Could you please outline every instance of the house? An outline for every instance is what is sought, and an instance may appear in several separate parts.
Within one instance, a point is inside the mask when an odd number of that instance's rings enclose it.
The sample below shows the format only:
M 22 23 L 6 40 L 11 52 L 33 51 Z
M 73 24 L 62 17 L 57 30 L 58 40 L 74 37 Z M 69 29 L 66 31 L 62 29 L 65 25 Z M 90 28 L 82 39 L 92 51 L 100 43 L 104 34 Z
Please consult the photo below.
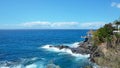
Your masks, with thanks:
M 116 21 L 118 22 L 113 23 L 112 26 L 116 29 L 112 32 L 115 33 L 120 33 L 120 22 Z

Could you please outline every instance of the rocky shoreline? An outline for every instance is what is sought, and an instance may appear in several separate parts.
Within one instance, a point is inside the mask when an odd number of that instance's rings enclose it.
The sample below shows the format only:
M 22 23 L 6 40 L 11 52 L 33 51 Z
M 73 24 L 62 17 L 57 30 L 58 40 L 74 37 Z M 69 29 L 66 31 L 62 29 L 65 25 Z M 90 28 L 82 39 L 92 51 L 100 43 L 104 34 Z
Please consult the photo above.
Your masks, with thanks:
M 88 35 L 84 37 L 85 39 L 84 41 L 79 43 L 77 47 L 72 47 L 63 45 L 55 46 L 50 46 L 48 47 L 53 47 L 58 49 L 60 50 L 64 49 L 68 49 L 72 51 L 72 53 L 85 55 L 89 54 L 90 55 L 88 59 L 92 62 L 97 64 L 98 66 L 99 64 L 99 68 L 120 68 L 120 57 L 119 59 L 120 53 L 120 36 L 119 34 L 115 35 L 117 34 L 115 34 L 111 35 L 111 36 L 113 40 L 114 41 L 111 41 L 108 45 L 108 41 L 103 42 L 98 44 L 95 44 L 98 42 L 95 42 L 99 40 L 95 39 L 93 40 L 90 38 L 94 38 L 92 36 Z M 91 66 L 90 68 L 92 68 Z
M 53 47 L 59 49 L 60 50 L 64 49 L 68 49 L 72 51 L 72 53 L 85 55 L 89 54 L 90 56 L 87 58 L 90 59 L 91 62 L 95 62 L 94 59 L 94 57 L 97 57 L 101 55 L 102 54 L 100 54 L 94 51 L 98 50 L 98 47 L 94 46 L 93 47 L 92 39 L 91 41 L 92 36 L 88 35 L 84 37 L 86 39 L 82 42 L 79 42 L 78 46 L 76 47 L 72 47 L 64 45 L 53 46 L 49 46 L 51 49 Z
M 60 49 L 58 50 L 65 49 L 69 49 L 73 52 L 71 53 L 84 54 L 90 54 L 91 52 L 91 46 L 84 47 L 80 45 L 79 46 L 74 48 L 75 47 L 71 47 L 63 45 L 58 45 L 60 46 L 48 46 L 50 47 L 54 47 Z
M 72 51 L 72 53 L 86 55 L 86 54 L 90 54 L 89 60 L 90 59 L 91 61 L 92 58 L 93 50 L 97 49 L 91 45 L 93 44 L 89 41 L 90 37 L 88 38 L 87 36 L 87 40 L 84 41 L 79 43 L 77 47 L 72 47 L 64 45 L 53 46 L 49 46 L 51 49 L 53 47 L 59 49 L 60 50 L 64 49 L 68 49 Z

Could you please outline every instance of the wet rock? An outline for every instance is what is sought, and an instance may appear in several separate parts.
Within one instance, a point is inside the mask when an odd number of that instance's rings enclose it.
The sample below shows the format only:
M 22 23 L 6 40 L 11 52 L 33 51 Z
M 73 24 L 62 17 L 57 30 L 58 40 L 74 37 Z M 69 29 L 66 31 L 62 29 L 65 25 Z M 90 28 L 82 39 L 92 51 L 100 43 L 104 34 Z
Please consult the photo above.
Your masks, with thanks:
M 91 52 L 89 48 L 91 47 L 85 48 L 87 47 L 80 47 L 72 48 L 68 46 L 60 45 L 62 46 L 51 46 L 49 47 L 54 47 L 60 49 L 60 50 L 63 49 L 70 49 L 73 53 L 84 54 L 90 54 L 90 52 Z

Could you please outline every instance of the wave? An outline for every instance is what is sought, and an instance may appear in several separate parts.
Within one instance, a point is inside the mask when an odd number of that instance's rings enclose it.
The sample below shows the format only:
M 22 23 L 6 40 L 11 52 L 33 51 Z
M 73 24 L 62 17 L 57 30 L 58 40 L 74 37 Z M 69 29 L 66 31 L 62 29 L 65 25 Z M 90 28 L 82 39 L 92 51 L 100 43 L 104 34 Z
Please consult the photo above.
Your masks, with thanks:
M 38 57 L 32 57 L 34 58 L 26 59 L 21 59 L 21 61 L 19 63 L 18 61 L 16 65 L 16 62 L 4 61 L 0 62 L 0 68 L 45 68 L 44 62 L 42 61 L 34 62 L 40 59 L 36 58 Z M 32 63 L 31 64 L 31 62 L 32 62 Z
M 84 43 L 82 41 L 80 42 L 76 42 L 69 44 L 64 44 L 62 45 L 68 46 L 74 48 L 76 48 L 80 46 L 80 44 Z
M 20 65 L 8 66 L 0 66 L 0 68 L 44 68 L 46 67 L 41 64 L 33 64 L 25 66 L 22 65 L 22 64 Z
M 76 42 L 72 44 L 68 44 L 71 46 L 69 47 L 76 48 L 80 46 L 79 44 L 82 42 Z
M 37 68 L 37 65 L 36 64 L 33 64 L 26 66 L 26 68 Z
M 56 47 L 50 47 L 54 45 L 47 45 L 40 47 L 43 48 L 49 51 L 58 52 L 66 53 L 76 57 L 80 57 L 81 59 L 81 57 L 86 58 L 90 57 L 90 54 L 85 54 L 85 55 L 74 53 L 71 51 L 71 49 L 66 48 L 60 49 Z M 72 44 L 75 45 L 79 43 L 77 43 Z M 73 47 L 75 46 L 70 46 Z M 75 47 L 77 47 L 76 45 Z
M 0 68 L 61 68 L 59 66 L 54 64 L 55 63 L 46 64 L 48 65 L 44 64 L 46 62 L 43 62 L 39 61 L 39 62 L 27 65 L 26 66 L 23 64 L 22 63 L 17 65 L 6 66 L 4 65 L 0 66 Z

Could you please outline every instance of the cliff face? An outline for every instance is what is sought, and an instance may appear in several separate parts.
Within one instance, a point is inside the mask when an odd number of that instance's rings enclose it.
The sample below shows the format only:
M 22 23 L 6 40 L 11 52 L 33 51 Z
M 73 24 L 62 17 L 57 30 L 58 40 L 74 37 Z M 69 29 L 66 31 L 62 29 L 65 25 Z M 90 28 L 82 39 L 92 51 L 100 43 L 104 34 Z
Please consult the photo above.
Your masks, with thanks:
M 93 51 L 91 55 L 93 57 L 91 57 L 94 62 L 101 66 L 101 68 L 105 67 L 110 68 L 120 68 L 120 44 L 116 45 L 113 47 L 108 47 L 107 43 L 101 43 L 101 44 L 97 46 L 97 48 Z M 119 41 L 119 43 L 120 43 L 120 42 Z
M 91 60 L 96 63 L 100 66 L 102 67 L 100 68 L 105 68 L 103 67 L 110 68 L 120 68 L 120 32 L 118 32 L 114 33 L 115 29 L 112 25 L 111 22 L 110 24 L 106 24 L 102 27 L 94 32 L 93 35 L 92 40 L 93 38 L 92 42 L 93 40 L 93 45 L 94 45 L 92 50 L 91 51 Z M 119 24 L 120 26 L 120 22 L 118 22 Z

